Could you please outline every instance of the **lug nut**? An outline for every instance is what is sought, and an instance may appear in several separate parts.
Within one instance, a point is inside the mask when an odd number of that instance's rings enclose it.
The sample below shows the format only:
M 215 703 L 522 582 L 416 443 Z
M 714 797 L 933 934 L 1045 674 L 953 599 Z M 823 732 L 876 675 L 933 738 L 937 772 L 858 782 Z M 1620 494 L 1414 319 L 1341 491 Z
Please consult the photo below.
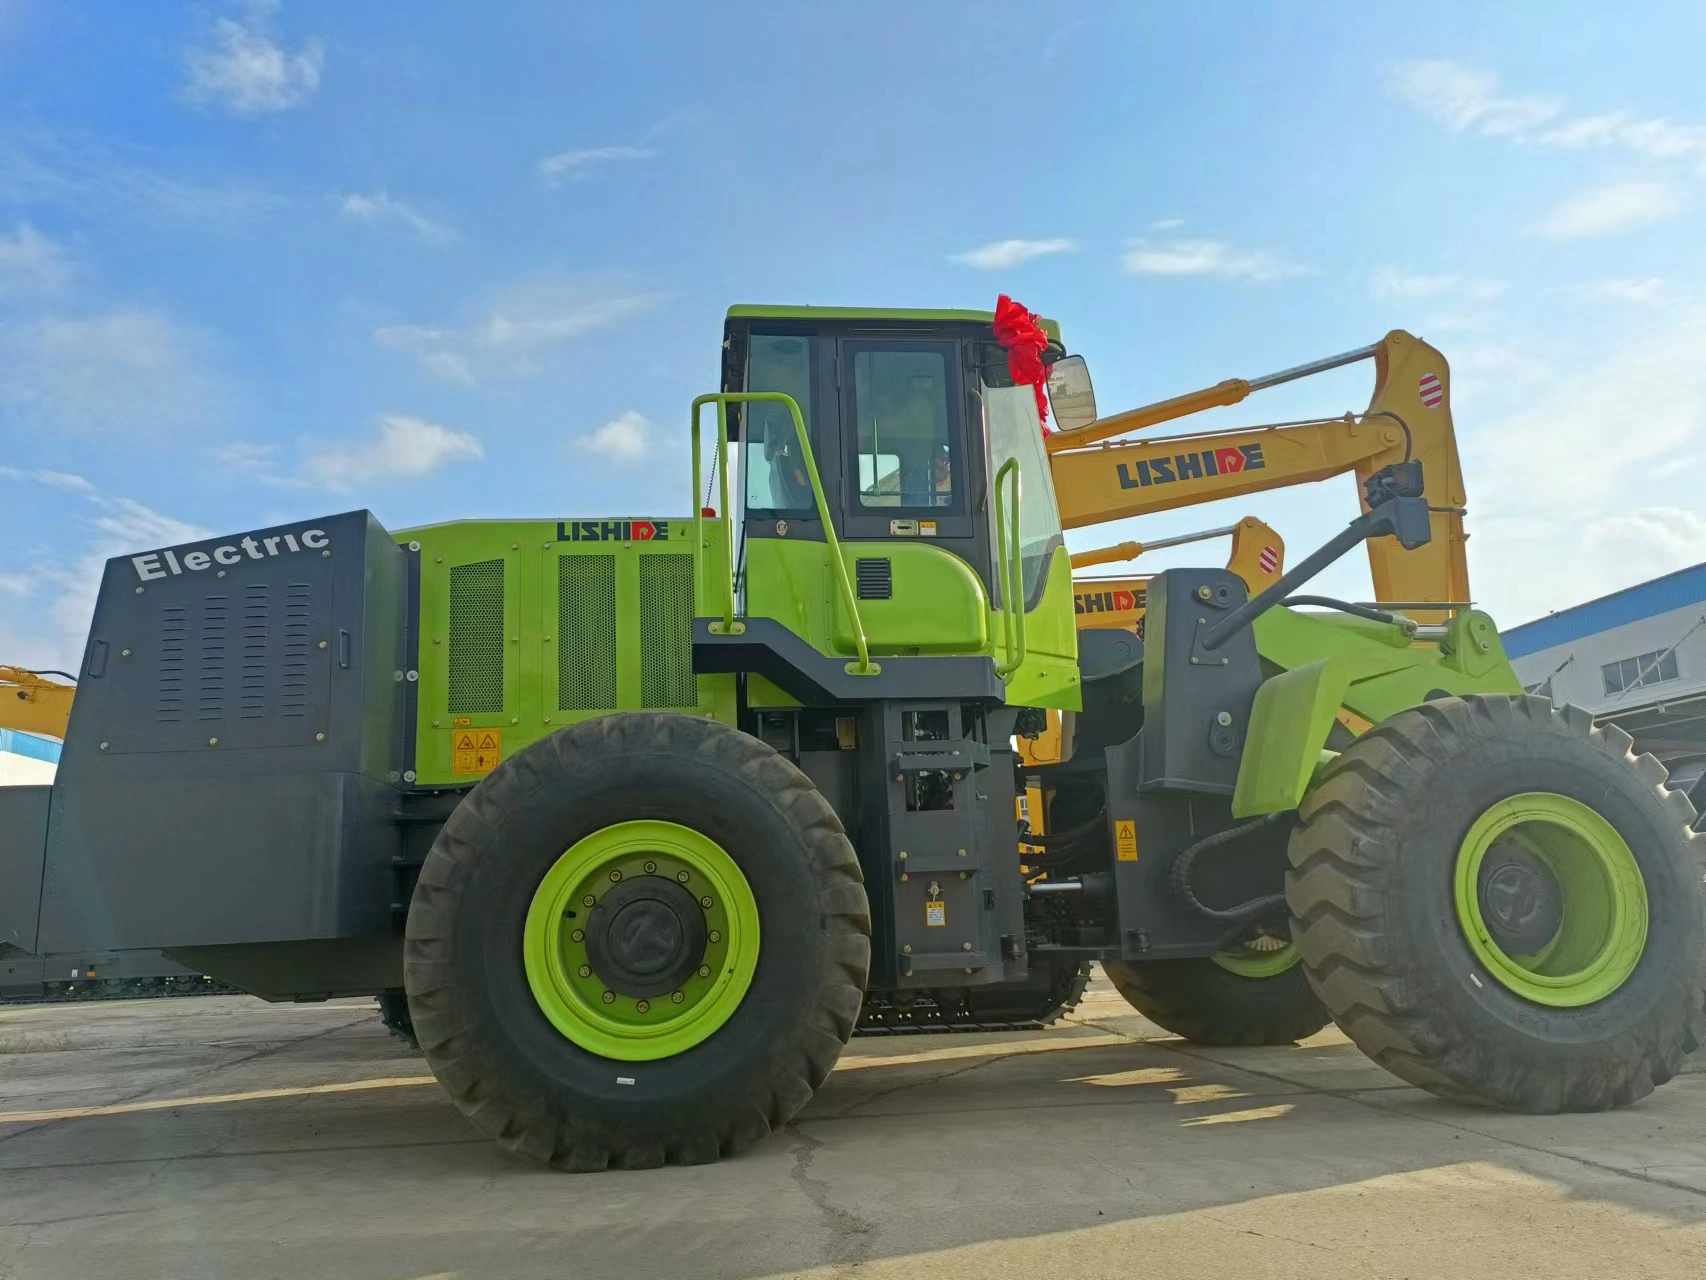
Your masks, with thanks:
M 702 978 L 709 977 L 711 971 L 709 967 L 702 964 L 697 971 L 698 975 Z
M 708 933 L 708 942 L 715 943 L 720 942 L 722 936 L 719 931 L 713 930 Z
M 687 883 L 690 877 L 689 872 L 684 870 L 677 873 L 676 879 L 681 883 Z
M 707 895 L 700 899 L 701 906 L 706 909 L 710 909 L 713 905 L 713 898 Z
M 649 1002 L 645 1000 L 641 1000 L 637 1002 L 636 1008 L 638 1012 L 643 1014 L 649 1012 L 650 1006 Z
M 585 906 L 590 907 L 594 906 L 596 902 L 594 895 L 588 894 L 583 896 L 582 902 Z
M 615 999 L 614 993 L 609 991 L 605 991 L 602 997 L 603 1002 L 607 1004 L 613 1003 Z
M 673 1003 L 682 1003 L 685 997 L 681 991 L 677 991 L 671 994 L 671 999 Z
M 582 964 L 578 970 L 579 976 L 583 977 L 583 978 L 591 976 L 591 969 L 589 965 Z
M 646 874 L 652 874 L 656 872 L 657 864 L 653 861 L 648 861 L 644 863 L 644 870 Z
M 579 929 L 574 929 L 571 934 L 571 940 L 575 942 L 580 942 L 584 940 L 585 935 L 583 930 Z
M 622 872 L 618 869 L 614 869 L 609 873 L 609 877 L 612 882 L 619 882 L 622 878 Z

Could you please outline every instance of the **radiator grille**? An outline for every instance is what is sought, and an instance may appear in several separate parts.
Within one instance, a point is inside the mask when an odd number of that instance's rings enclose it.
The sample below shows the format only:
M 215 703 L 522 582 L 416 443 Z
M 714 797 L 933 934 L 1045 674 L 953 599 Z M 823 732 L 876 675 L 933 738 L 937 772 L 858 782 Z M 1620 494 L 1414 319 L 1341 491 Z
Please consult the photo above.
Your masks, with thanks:
M 558 708 L 564 710 L 611 710 L 617 706 L 615 557 L 607 555 L 566 555 L 558 557 Z
M 892 574 L 890 558 L 861 558 L 856 560 L 856 573 L 857 595 L 859 599 L 892 599 Z
M 201 721 L 216 721 L 224 718 L 229 637 L 229 598 L 223 594 L 205 596 L 202 603 L 196 691 L 196 718 Z
M 662 553 L 639 556 L 642 706 L 646 708 L 676 708 L 697 706 L 699 699 L 697 679 L 692 670 L 693 562 L 692 554 Z
M 285 595 L 283 642 L 278 701 L 278 714 L 289 717 L 302 717 L 308 713 L 312 613 L 310 583 L 286 583 Z
M 503 558 L 452 566 L 449 577 L 448 676 L 448 711 L 453 714 L 499 713 L 504 709 L 504 672 L 505 650 L 504 620 L 505 564 Z
M 158 666 L 156 706 L 156 720 L 161 723 L 183 723 L 186 712 L 186 679 L 188 636 L 188 608 L 184 605 L 167 605 L 161 609 L 160 640 L 160 655 Z

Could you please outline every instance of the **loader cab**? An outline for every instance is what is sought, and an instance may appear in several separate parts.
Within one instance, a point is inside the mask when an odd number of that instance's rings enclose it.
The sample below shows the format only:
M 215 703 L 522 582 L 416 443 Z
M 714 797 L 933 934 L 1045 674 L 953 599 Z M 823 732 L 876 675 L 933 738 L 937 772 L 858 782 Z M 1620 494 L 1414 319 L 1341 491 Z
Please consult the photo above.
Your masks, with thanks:
M 831 309 L 736 307 L 729 313 L 724 342 L 723 390 L 785 392 L 799 403 L 834 530 L 856 584 L 859 612 L 874 654 L 977 654 L 998 650 L 1008 604 L 996 530 L 997 505 L 1012 527 L 1012 466 L 999 504 L 994 479 L 1016 459 L 1021 610 L 1035 615 L 1065 548 L 1032 388 L 1014 385 L 985 312 L 862 312 Z M 742 613 L 776 618 L 825 652 L 846 652 L 847 626 L 825 576 L 828 551 L 806 459 L 785 405 L 754 402 L 733 410 L 736 563 Z

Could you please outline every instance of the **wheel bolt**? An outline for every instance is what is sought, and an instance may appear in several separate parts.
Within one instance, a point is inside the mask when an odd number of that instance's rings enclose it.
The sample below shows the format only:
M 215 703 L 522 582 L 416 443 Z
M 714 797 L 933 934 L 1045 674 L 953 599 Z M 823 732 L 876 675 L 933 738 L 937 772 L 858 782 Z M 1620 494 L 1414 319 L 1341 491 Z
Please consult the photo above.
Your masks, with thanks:
M 622 878 L 622 872 L 618 869 L 614 869 L 609 873 L 609 877 L 612 882 L 619 882 Z
M 708 895 L 702 897 L 700 901 L 703 908 L 710 909 L 713 905 L 713 899 Z
M 672 993 L 671 1000 L 675 1003 L 681 1003 L 684 999 L 683 992 L 677 991 Z
M 657 865 L 654 861 L 648 861 L 644 863 L 644 871 L 648 874 L 656 873 Z
M 637 1002 L 636 1008 L 638 1012 L 643 1014 L 649 1012 L 650 1006 L 649 1002 L 645 1000 L 641 1000 Z
M 677 873 L 676 879 L 682 883 L 687 883 L 690 877 L 688 872 L 684 870 Z
M 584 940 L 585 935 L 583 930 L 579 929 L 574 929 L 571 934 L 571 940 L 578 943 Z
M 596 899 L 594 895 L 588 894 L 582 898 L 583 905 L 590 907 L 595 905 Z
M 716 943 L 721 941 L 721 935 L 719 931 L 712 930 L 708 935 L 708 940 L 712 943 Z
M 609 1004 L 614 1002 L 615 996 L 613 992 L 605 991 L 602 998 L 604 1003 Z
M 708 977 L 711 973 L 709 966 L 701 965 L 698 970 L 698 975 L 702 978 Z
M 582 964 L 584 965 L 579 966 L 578 972 L 580 976 L 584 978 L 590 976 L 592 971 L 589 965 Z

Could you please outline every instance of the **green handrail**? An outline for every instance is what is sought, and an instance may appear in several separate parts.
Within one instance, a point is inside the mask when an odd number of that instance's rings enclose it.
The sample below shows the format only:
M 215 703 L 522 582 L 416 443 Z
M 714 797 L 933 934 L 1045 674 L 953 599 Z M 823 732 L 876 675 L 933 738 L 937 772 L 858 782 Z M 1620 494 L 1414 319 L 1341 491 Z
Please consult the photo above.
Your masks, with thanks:
M 1019 533 L 1019 518 L 1021 474 L 1018 458 L 1008 458 L 997 471 L 994 486 L 995 495 L 998 573 L 1002 576 L 1003 602 L 1003 628 L 1008 662 L 996 665 L 997 675 L 1004 678 L 1022 665 L 1026 654 L 1026 624 L 1022 561 Z M 1003 482 L 1010 471 L 1012 475 L 1012 503 L 1010 515 L 1003 509 Z
M 770 402 L 785 404 L 791 415 L 841 598 L 851 621 L 859 661 L 846 665 L 850 675 L 879 675 L 881 667 L 870 662 L 868 642 L 856 598 L 830 513 L 800 407 L 791 395 L 780 392 L 707 393 L 693 400 L 691 410 L 692 478 L 696 542 L 703 548 L 703 509 L 701 496 L 700 409 L 707 403 L 718 404 L 718 446 L 714 460 L 720 479 L 721 510 L 727 519 L 731 517 L 728 482 L 728 428 L 727 407 L 729 403 Z M 734 620 L 734 589 L 733 532 L 725 541 L 723 624 L 711 624 L 713 634 L 740 634 L 745 628 Z

